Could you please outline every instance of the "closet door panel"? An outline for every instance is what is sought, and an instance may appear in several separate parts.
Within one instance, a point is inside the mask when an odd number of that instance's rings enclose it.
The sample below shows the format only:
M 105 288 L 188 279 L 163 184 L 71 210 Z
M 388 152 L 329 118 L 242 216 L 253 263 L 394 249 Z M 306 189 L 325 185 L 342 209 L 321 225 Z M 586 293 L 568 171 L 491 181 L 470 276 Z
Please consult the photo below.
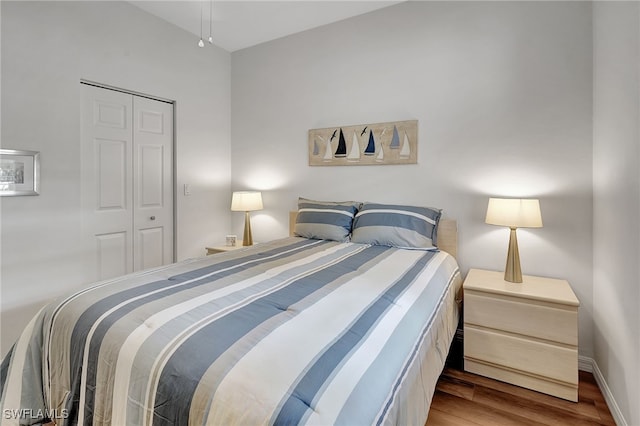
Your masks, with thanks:
M 173 259 L 173 137 L 173 104 L 139 97 L 134 97 L 134 218 L 134 269 L 139 270 L 171 263 Z
M 96 235 L 95 239 L 96 243 L 97 265 L 97 275 L 104 279 L 123 275 L 127 273 L 127 269 L 129 265 L 128 257 L 131 256 L 127 247 L 128 243 L 128 234 L 124 232 L 117 232 L 108 234 Z
M 82 85 L 81 179 L 82 207 L 82 229 L 87 249 L 87 255 L 85 260 L 87 281 L 93 281 L 107 279 L 133 271 L 132 249 L 133 241 L 132 224 L 133 214 L 133 177 L 130 171 L 133 165 L 132 152 L 132 96 L 118 92 Z
M 157 228 L 149 228 L 139 230 L 138 235 L 139 246 L 137 247 L 140 258 L 140 269 L 146 269 L 159 266 L 164 264 L 164 230 L 161 226 Z

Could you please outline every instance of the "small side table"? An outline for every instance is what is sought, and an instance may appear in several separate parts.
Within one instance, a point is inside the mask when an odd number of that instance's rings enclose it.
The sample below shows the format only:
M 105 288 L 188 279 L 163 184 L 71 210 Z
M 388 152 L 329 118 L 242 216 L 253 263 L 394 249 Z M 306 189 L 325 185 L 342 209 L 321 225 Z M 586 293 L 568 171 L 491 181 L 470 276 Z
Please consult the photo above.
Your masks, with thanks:
M 577 402 L 578 378 L 578 312 L 579 302 L 567 281 L 563 280 L 523 275 L 523 283 L 513 283 L 505 281 L 501 272 L 471 269 L 464 282 L 464 370 Z

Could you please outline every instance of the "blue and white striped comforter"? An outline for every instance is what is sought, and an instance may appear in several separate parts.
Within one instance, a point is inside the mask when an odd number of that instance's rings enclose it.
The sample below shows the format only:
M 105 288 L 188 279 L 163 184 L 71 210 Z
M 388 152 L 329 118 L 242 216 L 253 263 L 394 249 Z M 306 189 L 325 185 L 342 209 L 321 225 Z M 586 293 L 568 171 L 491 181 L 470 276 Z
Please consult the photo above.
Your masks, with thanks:
M 34 423 L 48 417 L 59 424 L 167 425 L 340 424 L 424 424 L 437 377 L 440 372 L 457 322 L 456 294 L 460 279 L 456 260 L 442 252 L 417 251 L 291 237 L 232 252 L 189 261 L 100 283 L 49 305 L 33 319 L 3 363 L 0 373 L 2 424 Z

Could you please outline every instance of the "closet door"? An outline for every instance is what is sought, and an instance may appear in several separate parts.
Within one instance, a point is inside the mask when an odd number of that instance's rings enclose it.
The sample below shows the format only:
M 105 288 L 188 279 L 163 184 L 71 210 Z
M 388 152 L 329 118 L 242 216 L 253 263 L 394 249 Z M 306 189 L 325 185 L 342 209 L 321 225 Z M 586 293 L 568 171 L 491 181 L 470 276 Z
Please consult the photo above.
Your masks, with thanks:
M 173 262 L 173 104 L 83 84 L 82 131 L 82 179 L 83 233 L 86 239 L 87 282 L 106 279 L 135 271 L 163 265 Z
M 83 94 L 81 152 L 82 160 L 82 181 L 83 233 L 86 240 L 88 280 L 93 281 L 119 276 L 133 271 L 133 235 L 132 231 L 133 203 L 132 115 L 133 99 L 131 95 L 86 85 L 82 85 Z
M 172 156 L 173 146 L 173 104 L 134 96 L 133 103 L 134 110 L 133 139 L 134 185 L 133 189 L 134 209 L 134 254 L 133 258 L 134 270 L 142 270 L 173 262 L 173 160 Z

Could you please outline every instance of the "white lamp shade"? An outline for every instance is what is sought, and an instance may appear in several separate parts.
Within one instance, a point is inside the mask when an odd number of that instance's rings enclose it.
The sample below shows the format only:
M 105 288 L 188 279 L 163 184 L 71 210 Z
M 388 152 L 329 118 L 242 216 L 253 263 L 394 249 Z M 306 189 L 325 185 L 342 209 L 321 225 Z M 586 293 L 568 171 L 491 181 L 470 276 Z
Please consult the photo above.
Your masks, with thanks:
M 522 227 L 537 228 L 542 227 L 542 221 L 539 200 L 535 199 L 514 199 L 490 198 L 488 205 L 485 222 L 488 224 L 512 227 L 518 228 Z
M 254 211 L 263 209 L 263 204 L 262 199 L 261 192 L 255 191 L 236 191 L 238 192 L 233 192 L 232 196 L 231 211 Z

